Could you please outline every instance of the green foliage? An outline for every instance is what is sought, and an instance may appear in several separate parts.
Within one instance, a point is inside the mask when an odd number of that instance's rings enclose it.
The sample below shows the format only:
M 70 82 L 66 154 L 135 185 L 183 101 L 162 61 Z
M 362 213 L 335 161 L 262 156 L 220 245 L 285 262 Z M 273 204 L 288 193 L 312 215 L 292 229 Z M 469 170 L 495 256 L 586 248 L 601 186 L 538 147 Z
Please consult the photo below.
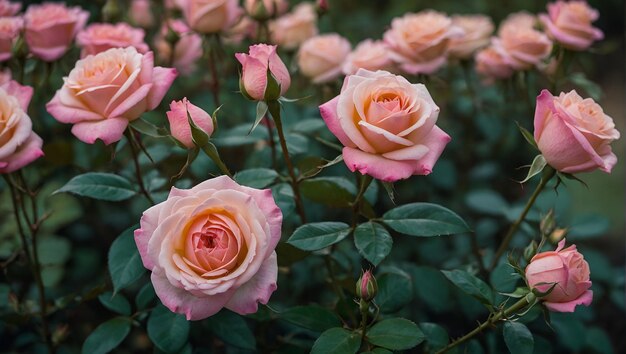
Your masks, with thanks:
M 249 350 L 254 350 L 256 347 L 256 340 L 254 335 L 244 319 L 238 315 L 228 310 L 223 310 L 211 317 L 207 322 L 209 329 L 218 337 L 227 343 L 236 347 Z
M 327 330 L 321 334 L 312 347 L 311 354 L 356 354 L 360 346 L 361 340 L 360 335 L 355 332 L 351 332 L 342 328 L 336 327 Z
M 389 318 L 381 321 L 375 324 L 367 333 L 367 340 L 372 344 L 392 350 L 404 350 L 412 348 L 416 346 L 425 340 L 425 336 L 415 323 L 403 318 Z
M 288 241 L 288 243 L 300 249 L 309 251 L 318 250 L 334 244 L 344 239 L 350 234 L 351 230 L 349 225 L 341 222 L 320 222 L 306 224 L 296 229 Z
M 190 329 L 190 323 L 186 320 L 184 315 L 177 314 L 173 313 L 164 306 L 160 305 L 153 309 L 147 323 L 147 332 L 149 337 L 157 348 L 166 353 L 176 353 L 184 346 L 187 341 Z
M 338 327 L 341 323 L 339 317 L 333 312 L 323 307 L 316 305 L 309 305 L 307 306 L 298 306 L 290 308 L 280 314 L 280 318 L 281 318 L 289 322 L 304 328 L 320 332 L 327 330 L 334 327 Z
M 131 319 L 124 317 L 117 317 L 100 324 L 87 338 L 82 347 L 82 354 L 102 354 L 110 352 L 116 348 L 128 335 L 131 329 Z
M 133 186 L 130 181 L 120 176 L 109 173 L 103 173 L 89 172 L 72 178 L 69 182 L 55 192 L 56 193 L 66 192 L 90 198 L 108 201 L 122 201 L 133 197 L 136 193 Z
M 360 254 L 375 266 L 384 260 L 392 249 L 393 239 L 387 230 L 380 224 L 373 222 L 369 222 L 359 225 L 354 232 L 354 240 L 356 248 L 359 250 Z
M 475 298 L 485 305 L 490 306 L 494 304 L 494 294 L 491 288 L 485 282 L 473 275 L 463 270 L 454 270 L 450 271 L 442 270 L 442 272 L 446 278 L 464 292 L 469 295 Z
M 503 332 L 504 340 L 511 354 L 532 354 L 533 352 L 534 341 L 531 333 L 525 325 L 518 322 L 508 321 L 504 323 Z
M 469 232 L 471 231 L 463 219 L 453 212 L 446 208 L 435 204 L 425 203 L 412 203 L 397 207 L 386 212 L 383 216 L 384 223 L 396 231 L 407 235 L 425 237 L 448 235 Z
M 146 271 L 143 265 L 142 261 L 135 243 L 133 233 L 140 225 L 135 225 L 122 232 L 112 244 L 108 256 L 108 267 L 115 292 L 125 288 L 134 283 L 144 275 Z

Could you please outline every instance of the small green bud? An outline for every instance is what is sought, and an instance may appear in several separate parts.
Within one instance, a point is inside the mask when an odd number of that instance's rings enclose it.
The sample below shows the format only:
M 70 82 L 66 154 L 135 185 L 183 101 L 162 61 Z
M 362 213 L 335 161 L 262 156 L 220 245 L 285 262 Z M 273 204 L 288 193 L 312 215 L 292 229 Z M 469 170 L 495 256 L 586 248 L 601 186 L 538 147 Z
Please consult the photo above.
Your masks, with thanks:
M 549 235 L 553 232 L 556 227 L 556 221 L 554 215 L 554 211 L 555 210 L 551 209 L 550 210 L 542 219 L 540 223 L 540 228 L 542 235 Z
M 538 246 L 537 242 L 534 239 L 524 250 L 524 258 L 528 263 L 532 259 L 537 252 Z

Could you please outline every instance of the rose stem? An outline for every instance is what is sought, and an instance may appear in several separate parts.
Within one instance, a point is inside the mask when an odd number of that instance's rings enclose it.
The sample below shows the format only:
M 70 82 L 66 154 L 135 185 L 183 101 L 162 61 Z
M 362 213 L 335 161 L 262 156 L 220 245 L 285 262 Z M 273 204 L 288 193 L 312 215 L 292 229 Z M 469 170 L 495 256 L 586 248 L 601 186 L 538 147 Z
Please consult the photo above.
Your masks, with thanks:
M 305 211 L 300 194 L 298 182 L 292 162 L 290 158 L 286 141 L 282 125 L 280 110 L 280 104 L 276 101 L 270 101 L 268 104 L 270 112 L 274 120 L 277 130 L 283 154 L 291 180 L 291 184 L 294 194 L 295 203 L 303 225 L 307 222 Z
M 268 141 L 270 146 L 271 152 L 272 169 L 276 169 L 277 167 L 276 154 L 276 148 L 274 138 L 273 129 L 271 125 L 271 121 L 267 115 L 264 117 L 265 123 L 266 127 L 267 125 L 268 135 Z
M 541 180 L 526 205 L 524 209 L 517 220 L 512 224 L 503 240 L 493 258 L 489 269 L 492 270 L 497 266 L 499 259 L 506 250 L 513 236 L 525 218 L 538 196 L 552 177 L 556 174 L 556 170 L 549 166 L 547 166 L 542 175 Z
M 526 295 L 510 307 L 491 316 L 488 319 L 473 330 L 462 337 L 453 341 L 443 348 L 436 352 L 436 354 L 442 354 L 449 350 L 470 339 L 484 330 L 485 328 L 490 327 L 502 319 L 505 319 L 519 311 L 535 301 L 535 295 L 531 292 Z
M 145 187 L 143 182 L 142 175 L 139 162 L 138 161 L 138 152 L 133 131 L 129 128 L 126 133 L 128 137 L 129 143 L 131 150 L 131 154 L 133 159 L 135 170 L 136 179 L 137 179 L 140 190 L 152 205 L 156 204 L 155 202 Z
M 355 228 L 358 221 L 358 217 L 360 209 L 363 196 L 373 179 L 370 175 L 363 175 L 360 179 L 360 185 L 358 193 L 353 203 L 352 202 L 353 219 L 352 224 L 352 228 Z M 358 174 L 357 177 L 358 179 Z

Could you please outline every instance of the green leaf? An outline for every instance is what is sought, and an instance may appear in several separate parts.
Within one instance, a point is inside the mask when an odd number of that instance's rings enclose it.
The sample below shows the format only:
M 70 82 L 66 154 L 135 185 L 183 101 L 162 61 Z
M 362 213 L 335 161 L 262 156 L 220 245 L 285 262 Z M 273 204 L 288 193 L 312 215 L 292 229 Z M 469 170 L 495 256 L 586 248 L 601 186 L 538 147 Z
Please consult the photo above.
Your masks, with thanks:
M 253 132 L 263 119 L 266 115 L 268 110 L 268 106 L 266 102 L 262 101 L 258 101 L 256 109 L 256 116 L 255 120 L 248 133 L 249 136 L 252 132 Z
M 490 282 L 495 290 L 502 293 L 511 292 L 515 290 L 517 283 L 520 279 L 520 276 L 517 274 L 512 266 L 506 263 L 501 263 L 491 272 L 490 277 Z
M 354 200 L 357 190 L 355 186 L 351 182 L 344 178 L 340 177 L 318 177 L 303 181 L 300 186 L 302 194 L 307 198 L 314 202 L 323 204 L 334 207 L 350 207 L 353 200 Z
M 313 177 L 320 173 L 322 170 L 326 168 L 334 165 L 342 161 L 343 161 L 343 155 L 338 155 L 335 159 L 328 161 L 330 160 L 321 160 L 326 162 L 313 168 L 303 173 L 301 177 L 302 179 L 307 178 Z
M 125 178 L 114 174 L 91 172 L 80 175 L 74 177 L 65 185 L 52 194 L 67 192 L 82 196 L 100 200 L 111 201 L 120 201 L 128 199 L 132 197 L 137 193 L 133 188 L 132 183 Z
M 340 222 L 319 222 L 317 223 L 311 223 L 303 225 L 296 229 L 287 242 L 292 245 L 300 249 L 310 251 L 322 249 L 338 242 L 342 240 L 350 234 L 351 230 L 348 224 Z
M 169 309 L 159 304 L 152 312 L 147 323 L 147 330 L 148 336 L 157 348 L 167 353 L 176 353 L 186 344 L 189 333 L 190 324 L 183 315 L 172 313 Z
M 439 205 L 427 203 L 411 203 L 393 209 L 387 212 L 383 216 L 383 222 L 396 231 L 408 235 L 425 237 L 455 234 L 469 232 L 471 231 L 465 221 L 455 213 L 450 210 Z
M 419 326 L 423 332 L 425 336 L 426 340 L 426 345 L 425 352 L 430 353 L 435 352 L 441 349 L 446 346 L 449 342 L 449 337 L 447 331 L 441 326 L 437 324 L 433 323 L 420 323 Z
M 84 354 L 93 354 L 108 353 L 114 349 L 124 340 L 131 330 L 131 320 L 124 317 L 116 317 L 101 324 L 88 336 L 83 344 L 81 352 Z
M 149 122 L 141 118 L 135 120 L 130 123 L 131 127 L 136 130 L 145 135 L 157 138 L 161 137 L 165 137 L 169 135 L 166 129 L 160 128 Z
M 378 293 L 375 299 L 376 303 L 379 307 L 382 313 L 391 313 L 396 312 L 408 304 L 413 299 L 413 286 L 412 281 L 409 275 L 401 271 L 391 271 L 393 272 L 384 273 L 378 277 L 377 281 L 378 285 Z
M 519 124 L 520 123 L 516 121 L 516 124 L 522 135 L 527 142 L 536 149 L 538 149 L 536 142 L 535 142 L 533 134 L 531 133 L 525 128 Z
M 492 305 L 494 301 L 494 295 L 492 290 L 485 282 L 463 270 L 456 270 L 450 271 L 442 270 L 441 272 L 454 284 L 464 292 L 477 299 L 482 303 L 486 305 Z
M 504 323 L 503 334 L 504 340 L 511 354 L 532 354 L 533 352 L 534 342 L 532 334 L 528 328 L 523 324 L 519 322 L 508 321 Z
M 235 174 L 234 178 L 239 184 L 254 188 L 260 189 L 265 188 L 271 184 L 279 177 L 278 173 L 274 170 L 265 168 L 255 168 L 241 171 Z
M 134 239 L 134 231 L 140 225 L 134 225 L 120 234 L 112 244 L 108 256 L 108 266 L 113 284 L 114 293 L 136 282 L 146 271 L 144 267 Z
M 321 332 L 331 328 L 341 326 L 341 320 L 335 313 L 325 308 L 318 305 L 309 305 L 307 306 L 299 306 L 288 309 L 281 313 L 280 317 L 285 320 L 301 327 L 315 331 Z
M 498 216 L 505 215 L 510 206 L 505 199 L 498 193 L 492 190 L 484 189 L 486 190 L 479 190 L 471 191 L 467 196 L 465 200 L 468 207 L 477 212 L 492 215 L 496 215 Z
M 156 294 L 153 287 L 151 282 L 147 282 L 141 289 L 138 293 L 135 299 L 135 303 L 138 310 L 142 310 L 147 308 L 154 300 L 156 298 Z
M 254 335 L 247 324 L 244 318 L 237 314 L 227 310 L 221 310 L 221 311 L 208 319 L 207 323 L 211 331 L 218 337 L 225 342 L 229 344 L 243 349 L 254 350 L 256 349 L 256 340 Z
M 355 246 L 363 256 L 375 266 L 377 266 L 390 252 L 392 248 L 393 240 L 391 236 L 384 226 L 373 222 L 368 222 L 358 226 L 355 230 L 354 237 Z
M 609 335 L 602 328 L 598 327 L 592 327 L 587 329 L 586 342 L 586 347 L 592 349 L 595 353 L 608 354 L 613 354 L 614 352 Z
M 409 268 L 413 280 L 414 290 L 418 298 L 431 310 L 438 313 L 449 311 L 455 302 L 452 291 L 452 287 L 449 282 L 440 271 L 432 267 L 422 266 L 417 266 Z
M 335 327 L 323 332 L 319 338 L 315 341 L 310 354 L 355 354 L 359 349 L 361 342 L 359 334 L 354 332 L 351 332 L 343 328 Z
M 376 323 L 367 333 L 367 340 L 372 344 L 392 350 L 406 350 L 414 347 L 421 343 L 426 337 L 414 322 L 401 318 L 391 318 Z
M 128 300 L 121 294 L 114 294 L 111 292 L 106 292 L 99 295 L 98 298 L 103 305 L 110 310 L 122 315 L 127 315 L 128 317 L 131 313 L 131 306 Z
M 538 154 L 534 159 L 530 167 L 527 176 L 519 183 L 524 183 L 531 179 L 533 177 L 541 173 L 546 166 L 547 162 L 543 156 L 544 155 Z

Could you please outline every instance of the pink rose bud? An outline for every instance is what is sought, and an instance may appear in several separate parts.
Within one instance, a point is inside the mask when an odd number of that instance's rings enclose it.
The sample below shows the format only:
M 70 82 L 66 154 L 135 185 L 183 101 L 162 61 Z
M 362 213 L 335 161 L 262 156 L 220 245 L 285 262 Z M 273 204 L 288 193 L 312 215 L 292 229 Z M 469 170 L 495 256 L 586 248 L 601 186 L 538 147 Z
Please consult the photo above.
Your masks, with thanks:
M 330 82 L 336 79 L 342 75 L 343 67 L 345 61 L 351 51 L 351 46 L 348 40 L 341 36 L 335 33 L 316 36 L 311 38 L 302 43 L 297 55 L 298 66 L 302 74 L 312 80 L 313 83 L 318 84 Z
M 317 8 L 320 13 L 326 13 L 329 9 L 329 1 L 327 0 L 317 0 Z
M 490 42 L 490 38 L 495 28 L 493 22 L 489 17 L 482 15 L 458 15 L 452 17 L 452 25 L 462 29 L 464 32 L 462 36 L 451 39 L 449 45 L 449 52 L 450 56 L 461 59 L 469 59 L 478 50 L 487 46 Z
M 179 101 L 172 101 L 170 105 L 170 111 L 166 112 L 169 123 L 172 136 L 188 148 L 193 148 L 195 145 L 192 139 L 192 133 L 189 121 L 189 116 L 195 125 L 210 137 L 214 130 L 213 120 L 207 112 L 189 102 L 186 97 Z
M 24 16 L 25 34 L 25 39 L 31 53 L 42 60 L 50 62 L 59 59 L 69 48 L 75 36 L 85 25 L 89 17 L 89 13 L 78 7 L 67 7 L 61 3 L 46 3 L 39 5 L 33 5 L 29 6 Z
M 22 18 L 16 17 L 0 17 L 0 62 L 6 61 L 11 58 L 13 51 L 13 47 L 18 38 L 23 27 L 23 22 Z
M 155 109 L 161 101 L 177 75 L 176 69 L 154 67 L 152 51 L 142 55 L 133 47 L 113 48 L 101 53 L 79 60 L 74 68 L 64 80 L 64 84 L 46 106 L 47 111 L 59 122 L 73 124 L 72 133 L 83 142 L 93 144 L 98 139 L 102 140 L 106 145 L 119 141 L 130 121 L 137 119 L 145 112 Z
M 598 19 L 599 15 L 598 11 L 590 7 L 586 1 L 569 1 L 567 2 L 559 0 L 558 2 L 547 4 L 548 14 L 540 14 L 539 17 L 549 37 L 568 49 L 581 51 L 587 49 L 595 41 L 603 39 L 604 36 L 601 30 L 592 26 L 592 22 Z
M 610 173 L 613 167 L 618 161 L 610 146 L 611 142 L 619 138 L 620 134 L 616 129 L 612 118 L 605 114 L 600 106 L 591 98 L 584 99 L 574 90 L 554 97 L 548 90 L 543 90 L 537 99 L 534 121 L 534 137 L 539 149 L 549 165 L 560 172 L 571 173 L 588 172 L 597 169 Z
M 0 126 L 0 174 L 13 172 L 29 164 L 40 157 L 44 155 L 41 148 L 43 142 L 41 138 L 32 131 L 32 122 L 27 113 L 28 106 L 33 94 L 33 89 L 28 86 L 23 86 L 14 81 L 8 81 L 0 84 L 0 117 L 6 117 Z
M 496 79 L 505 79 L 513 76 L 514 70 L 502 54 L 494 48 L 490 46 L 478 52 L 475 57 L 476 69 L 477 73 L 484 77 L 486 83 L 492 83 Z
M 112 48 L 125 48 L 131 46 L 141 53 L 145 53 L 149 51 L 149 47 L 144 41 L 145 33 L 143 29 L 132 27 L 125 23 L 110 24 L 106 23 L 93 23 L 77 34 L 76 43 L 82 48 L 81 55 L 81 59 L 89 55 L 94 55 Z
M 588 306 L 592 302 L 593 292 L 589 290 L 591 286 L 589 266 L 582 254 L 578 252 L 574 244 L 564 250 L 565 238 L 559 242 L 557 250 L 539 253 L 532 258 L 525 271 L 526 279 L 530 288 L 546 293 L 552 287 L 552 291 L 543 297 L 544 303 L 549 310 L 557 312 L 573 312 L 577 305 L 583 305 Z
M 191 189 L 182 190 L 172 187 L 168 199 L 143 212 L 139 229 L 135 231 L 135 241 L 145 267 L 151 271 L 151 280 L 157 295 L 165 306 L 174 312 L 184 314 L 188 320 L 200 320 L 211 316 L 225 308 L 243 315 L 257 312 L 258 303 L 266 304 L 276 287 L 278 269 L 275 249 L 281 237 L 282 215 L 269 189 L 261 190 L 241 186 L 225 175 L 202 182 Z
M 144 28 L 150 28 L 154 23 L 154 18 L 152 12 L 151 5 L 149 0 L 132 0 L 130 11 L 130 17 L 133 23 L 138 26 Z
M 250 99 L 258 101 L 265 100 L 276 100 L 287 91 L 291 83 L 290 75 L 285 65 L 276 52 L 277 47 L 273 45 L 261 44 L 257 44 L 249 47 L 249 54 L 239 53 L 234 55 L 242 65 L 242 73 L 240 82 L 240 86 L 244 95 Z M 280 85 L 280 91 L 272 92 L 275 84 Z M 268 78 L 274 80 L 275 82 L 268 82 Z M 268 72 L 272 74 L 268 77 Z
M 377 282 L 371 270 L 366 270 L 361 276 L 357 282 L 356 287 L 356 295 L 361 299 L 368 302 L 374 299 L 377 294 L 378 288 Z
M 360 69 L 366 69 L 372 71 L 383 70 L 390 71 L 394 71 L 395 67 L 390 55 L 387 45 L 382 41 L 374 41 L 370 39 L 367 39 L 357 45 L 357 46 L 346 58 L 342 68 L 344 74 L 349 75 L 355 74 Z
M 282 48 L 289 50 L 294 50 L 304 41 L 318 34 L 317 21 L 317 14 L 313 4 L 304 2 L 297 5 L 291 13 L 286 14 L 270 23 L 270 33 L 273 44 L 277 44 Z
M 0 0 L 0 17 L 8 17 L 15 16 L 20 10 L 22 6 L 22 4 L 18 2 L 14 3 L 7 0 Z
M 238 4 L 238 0 L 178 0 L 178 4 L 181 9 L 188 25 L 194 30 L 200 33 L 205 34 L 217 33 L 225 30 L 234 25 L 240 18 L 243 13 L 243 9 Z
M 412 14 L 407 14 L 402 17 L 393 19 L 390 29 L 385 32 L 384 39 L 392 53 L 392 57 L 403 71 L 410 74 L 432 74 L 446 63 L 450 39 L 462 36 L 463 30 L 453 25 L 451 20 L 446 14 L 430 10 Z
M 439 109 L 423 84 L 411 84 L 403 77 L 383 71 L 372 72 L 361 68 L 356 74 L 346 77 L 340 94 L 330 101 L 320 106 L 321 115 L 330 130 L 344 146 L 343 151 L 344 161 L 350 170 L 366 174 L 383 181 L 390 182 L 408 178 L 412 175 L 428 175 L 451 138 L 436 125 Z
M 286 0 L 244 0 L 244 7 L 248 15 L 253 18 L 257 20 L 264 21 L 273 17 L 278 16 L 284 14 L 288 10 L 289 4 Z
M 161 61 L 176 68 L 182 75 L 189 75 L 195 71 L 196 67 L 196 63 L 203 55 L 202 38 L 196 33 L 192 32 L 190 28 L 181 20 L 171 20 L 168 22 L 164 22 L 159 33 L 155 38 L 154 46 Z M 175 40 L 171 40 L 172 34 Z

